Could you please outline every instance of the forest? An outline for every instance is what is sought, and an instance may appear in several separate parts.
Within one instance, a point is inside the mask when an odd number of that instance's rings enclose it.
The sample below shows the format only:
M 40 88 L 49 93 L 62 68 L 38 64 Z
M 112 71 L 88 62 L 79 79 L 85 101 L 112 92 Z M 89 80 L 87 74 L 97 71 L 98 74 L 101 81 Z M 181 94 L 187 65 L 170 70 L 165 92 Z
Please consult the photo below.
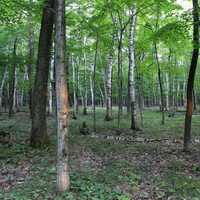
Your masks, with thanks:
M 200 13 L 199 0 L 13 0 L 0 0 L 0 200 L 200 200 L 200 71 L 198 62 L 199 52 L 199 42 Z

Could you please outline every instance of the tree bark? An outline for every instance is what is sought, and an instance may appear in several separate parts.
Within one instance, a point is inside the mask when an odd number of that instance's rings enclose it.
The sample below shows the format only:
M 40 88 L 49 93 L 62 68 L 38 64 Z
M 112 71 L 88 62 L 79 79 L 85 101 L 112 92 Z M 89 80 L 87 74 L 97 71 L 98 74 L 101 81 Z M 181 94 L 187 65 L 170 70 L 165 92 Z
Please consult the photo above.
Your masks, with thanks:
M 72 69 L 73 79 L 73 119 L 77 119 L 76 115 L 77 103 L 77 98 L 76 91 L 77 93 L 76 86 L 76 82 L 75 67 L 74 58 L 72 55 L 71 60 Z
M 199 10 L 198 0 L 194 0 L 192 1 L 193 3 L 193 50 L 192 57 L 189 74 L 188 78 L 187 89 L 187 102 L 185 118 L 184 140 L 184 151 L 189 151 L 189 149 L 191 141 L 191 127 L 193 108 L 193 90 L 194 86 L 195 74 L 197 66 L 198 61 L 199 49 Z
M 83 109 L 83 114 L 86 115 L 87 115 L 87 77 L 86 79 L 87 73 L 87 59 L 85 51 L 84 54 L 84 94 Z M 86 43 L 86 41 L 83 42 Z
M 29 87 L 29 92 L 28 90 L 29 98 L 29 105 L 30 115 L 32 118 L 32 81 L 33 83 L 32 78 L 32 73 L 34 62 L 34 33 L 32 19 L 32 13 L 30 12 L 28 17 L 29 23 L 29 39 L 28 44 L 29 48 L 28 63 L 28 71 Z M 29 0 L 31 6 L 33 4 L 33 0 Z
M 123 98 L 122 93 L 122 89 L 123 85 L 122 76 L 123 75 L 122 70 L 122 46 L 123 34 L 123 30 L 120 30 L 119 33 L 118 50 L 118 128 L 120 128 L 121 119 L 122 113 L 122 108 L 123 110 L 122 105 L 123 107 L 122 102 Z
M 52 114 L 53 112 L 53 97 L 54 95 L 53 96 L 54 91 L 53 93 L 54 89 L 54 80 L 55 82 L 54 77 L 54 58 L 52 58 L 51 61 L 50 67 L 50 71 L 49 73 L 50 77 L 48 91 L 48 114 Z
M 35 80 L 33 93 L 32 104 L 32 118 L 31 141 L 31 146 L 34 147 L 41 147 L 46 144 L 50 142 L 49 141 L 47 133 L 46 110 L 47 99 L 48 87 L 48 79 L 50 62 L 51 54 L 52 41 L 52 37 L 54 18 L 54 0 L 46 0 L 44 5 L 40 34 L 38 52 L 38 58 L 37 63 Z
M 3 97 L 3 92 L 6 79 L 7 75 L 7 67 L 4 67 L 3 76 L 1 81 L 0 92 L 0 114 L 2 110 L 2 105 L 3 107 L 2 103 Z
M 112 120 L 112 108 L 111 110 L 112 104 L 112 73 L 113 59 L 113 55 L 114 51 L 113 46 L 114 48 L 115 33 L 113 33 L 112 40 L 112 48 L 110 50 L 109 55 L 108 62 L 106 70 L 105 82 L 106 86 L 106 113 L 105 120 L 108 121 Z
M 157 45 L 155 41 L 154 45 L 155 51 L 155 58 L 157 63 L 158 77 L 158 78 L 160 93 L 161 109 L 162 117 L 161 124 L 164 125 L 165 121 L 165 116 L 164 101 L 163 87 L 162 83 L 161 72 L 159 60 L 158 55 Z
M 57 117 L 57 186 L 58 192 L 63 192 L 69 189 L 70 185 L 69 173 L 68 160 L 68 147 L 69 125 L 69 115 L 68 96 L 67 81 L 66 77 L 65 52 L 65 0 L 56 0 L 56 26 L 55 49 L 55 58 L 56 80 L 56 95 Z
M 13 55 L 13 63 L 12 70 L 11 74 L 12 73 L 10 78 L 9 91 L 9 118 L 11 118 L 11 117 L 14 112 L 13 108 L 14 104 L 15 87 L 16 83 L 14 82 L 16 82 L 15 78 L 16 78 L 16 57 L 17 43 L 17 39 L 18 41 L 17 37 L 14 42 Z
M 99 36 L 97 32 L 96 38 L 95 53 L 94 62 L 93 77 L 93 96 L 94 94 L 93 99 L 93 131 L 96 132 L 96 75 L 97 59 L 98 50 Z
M 166 96 L 165 94 L 166 98 L 166 111 L 169 111 L 169 74 L 170 73 L 166 72 Z
M 80 113 L 79 112 L 79 66 L 80 64 L 79 59 L 76 63 L 75 61 L 76 65 L 75 72 L 75 81 L 76 85 L 75 83 L 76 89 L 75 87 L 76 93 L 76 114 Z
M 128 79 L 128 103 L 130 108 L 131 114 L 131 128 L 132 130 L 136 130 L 137 128 L 137 118 L 136 103 L 136 99 L 135 92 L 136 94 L 135 77 L 135 66 L 136 68 L 135 59 L 135 40 L 136 16 L 136 9 L 134 6 L 131 10 L 130 22 L 129 39 L 129 60 Z

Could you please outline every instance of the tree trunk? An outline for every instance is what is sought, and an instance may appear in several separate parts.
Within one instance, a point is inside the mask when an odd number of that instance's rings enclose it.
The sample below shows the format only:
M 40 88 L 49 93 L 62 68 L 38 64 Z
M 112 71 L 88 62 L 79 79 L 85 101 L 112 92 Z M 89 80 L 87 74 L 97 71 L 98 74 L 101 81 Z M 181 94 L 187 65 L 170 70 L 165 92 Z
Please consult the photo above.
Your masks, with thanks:
M 76 115 L 77 103 L 77 98 L 76 91 L 77 93 L 76 86 L 76 82 L 75 67 L 74 58 L 72 55 L 71 60 L 72 67 L 73 81 L 73 119 L 77 119 Z
M 112 73 L 113 59 L 113 55 L 114 51 L 113 46 L 114 48 L 115 33 L 113 33 L 112 42 L 112 48 L 110 50 L 109 55 L 108 62 L 106 70 L 105 82 L 106 88 L 106 113 L 105 120 L 108 121 L 112 120 L 112 108 L 111 110 L 112 104 Z
M 199 10 L 198 1 L 199 0 L 194 0 L 192 1 L 193 3 L 193 50 L 192 57 L 189 74 L 188 78 L 187 89 L 187 102 L 185 120 L 184 139 L 184 151 L 189 151 L 189 147 L 191 142 L 191 124 L 192 120 L 193 104 L 193 99 L 192 97 L 194 85 L 195 75 L 197 65 L 198 61 L 199 47 L 199 13 L 198 8 Z
M 169 86 L 170 88 L 169 83 L 169 74 L 170 73 L 166 72 L 166 110 L 169 111 Z
M 120 128 L 121 119 L 122 113 L 122 99 L 123 101 L 122 90 L 123 85 L 122 78 L 122 46 L 123 34 L 123 30 L 120 30 L 119 36 L 118 47 L 118 128 Z
M 161 108 L 162 117 L 161 124 L 164 125 L 165 121 L 165 116 L 164 101 L 163 87 L 162 83 L 161 72 L 159 60 L 158 56 L 158 52 L 156 43 L 154 43 L 155 53 L 155 58 L 157 63 L 158 77 L 159 86 L 160 92 Z
M 90 85 L 91 99 L 91 103 L 93 109 L 94 106 L 94 92 L 93 87 L 92 74 L 90 76 Z
M 2 105 L 3 107 L 2 103 L 3 97 L 3 92 L 6 79 L 7 75 L 7 67 L 4 67 L 3 75 L 0 88 L 0 114 L 2 110 Z
M 193 110 L 196 111 L 197 110 L 196 97 L 196 93 L 194 88 L 193 91 Z
M 53 98 L 54 82 L 54 58 L 52 58 L 51 61 L 50 69 L 49 76 L 50 74 L 49 86 L 48 91 L 49 89 L 48 95 L 49 93 L 48 98 L 48 114 L 52 114 L 53 112 Z
M 76 89 L 75 87 L 76 93 L 76 114 L 80 113 L 79 112 L 79 64 L 80 66 L 79 59 L 77 63 L 76 61 L 76 66 L 75 70 L 76 69 L 75 78 L 75 82 L 76 84 L 75 83 Z
M 84 94 L 83 109 L 83 114 L 86 115 L 87 115 L 87 77 L 86 79 L 87 73 L 87 61 L 86 54 L 84 51 Z M 85 42 L 86 44 L 86 41 Z
M 35 80 L 32 101 L 32 118 L 31 141 L 31 146 L 36 147 L 40 147 L 44 145 L 45 144 L 49 143 L 49 141 L 47 133 L 46 110 L 47 99 L 48 87 L 48 82 L 49 68 L 51 55 L 52 37 L 54 18 L 54 0 L 46 0 L 44 5 L 40 34 L 38 52 L 38 56 Z
M 19 91 L 17 87 L 18 84 L 17 73 L 18 70 L 16 68 L 15 73 L 15 83 L 14 92 L 14 96 L 13 100 L 14 102 L 13 106 L 16 112 L 19 112 L 20 111 L 19 104 Z
M 56 0 L 56 26 L 55 49 L 55 58 L 56 80 L 56 95 L 57 117 L 57 188 L 59 192 L 63 192 L 69 189 L 70 185 L 69 173 L 68 160 L 68 156 L 69 152 L 68 152 L 69 118 L 68 95 L 67 82 L 66 78 L 65 51 L 65 0 Z
M 32 19 L 33 21 L 32 17 L 32 13 L 30 12 L 28 17 L 29 23 L 29 50 L 28 61 L 29 59 L 28 64 L 28 71 L 29 87 L 29 92 L 28 90 L 29 96 L 29 103 L 30 115 L 32 118 L 32 73 L 34 61 L 34 33 Z M 29 0 L 31 6 L 33 4 L 33 0 Z
M 14 104 L 15 93 L 16 79 L 15 81 L 16 75 L 16 58 L 17 42 L 17 37 L 14 42 L 13 55 L 13 63 L 12 70 L 11 74 L 12 73 L 10 78 L 9 91 L 9 118 L 11 118 L 11 117 L 14 112 L 13 108 Z
M 98 47 L 99 39 L 98 32 L 96 38 L 95 54 L 94 62 L 93 77 L 93 94 L 94 92 L 93 100 L 94 98 L 93 107 L 93 131 L 96 132 L 96 73 L 97 61 Z
M 130 108 L 131 114 L 131 128 L 132 130 L 136 130 L 137 128 L 137 120 L 136 103 L 136 99 L 135 92 L 136 88 L 135 83 L 135 66 L 136 68 L 135 59 L 135 37 L 136 29 L 135 31 L 136 25 L 136 9 L 134 6 L 131 10 L 131 15 L 129 35 L 129 61 L 128 80 L 128 103 Z

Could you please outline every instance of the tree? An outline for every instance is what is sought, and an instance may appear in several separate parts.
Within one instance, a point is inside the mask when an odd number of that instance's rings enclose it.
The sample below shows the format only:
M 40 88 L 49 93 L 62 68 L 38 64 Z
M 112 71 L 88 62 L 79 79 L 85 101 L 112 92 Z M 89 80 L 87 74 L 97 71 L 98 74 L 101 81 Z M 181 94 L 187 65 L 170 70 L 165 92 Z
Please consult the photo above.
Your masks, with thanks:
M 65 61 L 66 63 L 65 54 L 65 0 L 56 0 L 56 25 L 55 48 L 55 58 L 56 80 L 56 102 L 57 110 L 56 114 L 57 118 L 57 188 L 59 192 L 62 192 L 69 189 L 70 185 L 69 173 L 68 160 L 68 146 L 69 124 L 69 118 L 68 97 L 68 93 L 66 75 L 66 68 Z
M 31 139 L 31 146 L 36 147 L 40 147 L 44 145 L 45 144 L 49 143 L 48 135 L 47 135 L 46 112 L 47 97 L 49 68 L 51 55 L 52 38 L 54 19 L 54 0 L 46 0 L 44 5 L 41 25 L 39 41 L 37 63 L 35 80 L 33 92 L 32 105 L 32 116 Z
M 112 120 L 112 72 L 113 68 L 112 70 L 113 64 L 114 51 L 115 35 L 115 30 L 113 30 L 112 41 L 111 48 L 109 54 L 108 60 L 107 67 L 105 71 L 105 77 L 106 93 L 105 91 L 106 95 L 106 113 L 105 120 L 108 121 Z
M 34 36 L 33 23 L 32 21 L 33 19 L 31 11 L 30 10 L 28 18 L 29 22 L 29 37 L 28 44 L 29 48 L 28 63 L 28 70 L 29 86 L 29 104 L 30 114 L 32 117 L 32 76 L 34 60 Z M 28 0 L 30 1 L 30 5 L 34 4 L 32 0 Z
M 9 90 L 9 118 L 11 117 L 14 111 L 13 109 L 15 101 L 15 93 L 16 77 L 16 67 L 17 63 L 16 58 L 17 54 L 16 56 L 17 46 L 18 38 L 16 38 L 14 42 L 13 53 L 13 63 L 11 73 L 10 79 Z
M 136 94 L 135 77 L 135 64 L 136 66 L 135 59 L 135 45 L 136 21 L 136 9 L 134 5 L 133 8 L 131 10 L 130 22 L 129 39 L 129 60 L 128 79 L 128 98 L 131 110 L 131 128 L 132 130 L 136 130 L 137 128 L 137 120 L 136 103 L 136 99 L 135 92 Z
M 193 104 L 193 90 L 194 86 L 195 74 L 197 66 L 199 51 L 199 9 L 198 0 L 194 0 L 192 1 L 193 3 L 193 48 L 192 57 L 189 74 L 188 76 L 187 89 L 187 101 L 185 119 L 184 139 L 184 151 L 189 151 L 189 146 L 191 142 L 191 124 L 192 120 Z
M 99 39 L 99 35 L 97 31 L 96 36 L 95 51 L 94 59 L 93 74 L 93 88 L 94 98 L 93 102 L 94 100 L 93 105 L 93 128 L 95 133 L 96 131 L 96 76 L 97 60 L 98 49 Z

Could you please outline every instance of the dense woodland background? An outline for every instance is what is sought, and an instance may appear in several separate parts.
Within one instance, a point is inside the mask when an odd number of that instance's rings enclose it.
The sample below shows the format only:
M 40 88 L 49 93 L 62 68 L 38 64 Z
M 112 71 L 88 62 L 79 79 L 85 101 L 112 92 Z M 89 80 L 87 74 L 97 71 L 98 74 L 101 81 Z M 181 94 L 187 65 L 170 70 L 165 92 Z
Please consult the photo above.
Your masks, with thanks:
M 0 152 L 0 199 L 70 199 L 91 200 L 174 199 L 188 199 L 196 200 L 200 199 L 200 172 L 199 137 L 200 73 L 198 65 L 199 45 L 199 9 L 198 0 L 187 1 L 165 0 L 72 0 L 20 0 L 2 0 L 0 8 Z M 183 6 L 187 3 L 190 7 Z

